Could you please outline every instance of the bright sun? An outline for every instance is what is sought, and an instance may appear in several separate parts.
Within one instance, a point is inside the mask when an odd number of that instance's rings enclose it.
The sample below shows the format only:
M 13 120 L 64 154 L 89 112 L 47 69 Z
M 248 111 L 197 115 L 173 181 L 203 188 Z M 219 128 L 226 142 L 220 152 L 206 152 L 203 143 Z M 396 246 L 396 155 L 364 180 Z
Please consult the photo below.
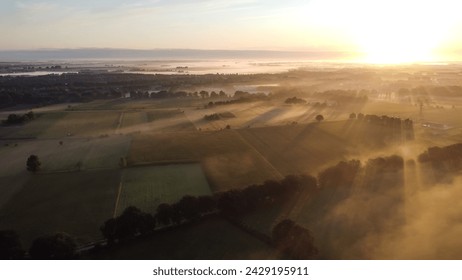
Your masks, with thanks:
M 436 52 L 451 35 L 452 29 L 460 18 L 457 14 L 458 9 L 461 4 L 451 0 L 389 0 L 385 1 L 361 0 L 340 1 L 336 0 L 313 0 L 307 11 L 311 10 L 312 22 L 330 30 L 335 30 L 336 34 L 347 37 L 362 55 L 361 61 L 369 63 L 388 64 L 419 62 L 429 62 L 437 60 Z
M 364 53 L 364 61 L 370 63 L 389 64 L 436 61 L 435 51 L 443 42 L 448 32 L 450 23 L 448 19 L 449 14 L 438 11 L 434 1 L 403 0 L 399 1 L 389 0 L 391 1 L 385 1 L 380 5 L 376 3 L 371 5 L 370 0 L 368 5 L 365 1 L 359 1 L 365 6 L 370 5 L 369 10 L 374 12 L 364 15 L 364 21 L 356 22 L 353 33 L 361 52 Z M 438 2 L 439 5 L 443 4 Z
M 363 25 L 356 27 L 356 40 L 360 48 L 360 52 L 364 53 L 364 61 L 371 63 L 405 63 L 423 61 L 430 61 L 434 60 L 433 51 L 438 45 L 441 39 L 435 32 L 435 24 L 434 20 L 426 19 L 424 15 L 428 14 L 427 11 L 420 11 L 411 16 L 409 4 L 414 0 L 396 5 L 382 5 L 381 12 L 366 16 L 366 20 Z

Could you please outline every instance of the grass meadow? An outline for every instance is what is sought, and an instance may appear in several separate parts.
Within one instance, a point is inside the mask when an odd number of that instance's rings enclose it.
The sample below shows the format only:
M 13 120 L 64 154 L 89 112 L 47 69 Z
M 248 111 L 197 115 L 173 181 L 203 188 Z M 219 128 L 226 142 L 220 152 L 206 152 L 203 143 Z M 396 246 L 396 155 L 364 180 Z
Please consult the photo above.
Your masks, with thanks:
M 117 214 L 122 213 L 125 208 L 129 206 L 135 206 L 143 211 L 154 214 L 159 204 L 164 203 L 173 203 L 179 200 L 186 195 L 198 196 L 211 194 L 209 186 L 200 164 L 177 164 L 173 165 L 143 166 L 123 169 L 120 194 L 117 205 Z
M 57 232 L 67 232 L 76 238 L 79 243 L 84 243 L 100 239 L 101 235 L 99 229 L 103 222 L 112 217 L 120 179 L 120 170 L 103 170 L 99 171 L 72 172 L 49 174 L 37 174 L 30 176 L 24 187 L 10 198 L 0 210 L 0 228 L 13 229 L 18 232 L 23 243 L 27 248 L 36 237 Z

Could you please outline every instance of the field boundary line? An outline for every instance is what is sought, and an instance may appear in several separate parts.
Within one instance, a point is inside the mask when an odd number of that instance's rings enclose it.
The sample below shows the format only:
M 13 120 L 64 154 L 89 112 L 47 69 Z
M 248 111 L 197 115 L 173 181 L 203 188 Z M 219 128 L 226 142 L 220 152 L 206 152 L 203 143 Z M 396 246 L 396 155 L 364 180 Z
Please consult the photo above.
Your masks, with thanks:
M 123 170 L 121 176 L 121 177 L 117 193 L 117 197 L 116 197 L 114 209 L 113 214 L 113 218 L 116 218 L 118 205 L 119 203 L 120 195 L 122 190 L 123 180 Z
M 247 145 L 250 149 L 251 150 L 255 152 L 268 166 L 272 168 L 276 175 L 280 175 L 279 176 L 281 179 L 285 177 L 267 158 L 256 148 L 243 137 L 239 132 L 235 131 L 234 131 L 238 136 L 241 141 Z
M 132 168 L 148 166 L 157 166 L 172 165 L 191 164 L 197 164 L 202 162 L 200 160 L 192 159 L 182 159 L 180 160 L 164 160 L 148 162 L 139 162 L 128 164 L 126 168 Z
M 122 125 L 122 123 L 124 116 L 125 112 L 123 110 L 120 114 L 118 122 L 118 125 L 115 131 L 115 134 L 119 134 L 119 131 Z

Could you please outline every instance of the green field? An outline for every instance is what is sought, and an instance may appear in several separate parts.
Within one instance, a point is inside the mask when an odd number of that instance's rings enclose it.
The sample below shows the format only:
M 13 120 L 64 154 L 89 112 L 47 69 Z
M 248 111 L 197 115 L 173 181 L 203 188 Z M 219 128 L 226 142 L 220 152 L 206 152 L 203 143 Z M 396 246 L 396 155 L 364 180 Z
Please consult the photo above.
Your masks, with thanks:
M 118 126 L 121 112 L 112 111 L 90 111 L 84 112 L 67 112 L 66 115 L 58 120 L 41 134 L 40 135 L 41 138 L 74 136 L 79 137 L 100 136 L 102 135 L 113 134 Z
M 148 124 L 148 129 L 153 132 L 178 132 L 195 131 L 196 129 L 194 126 L 186 116 L 183 111 L 178 109 L 174 110 L 151 110 L 146 112 Z
M 96 110 L 110 110 L 115 109 L 116 104 L 124 104 L 126 101 L 124 99 L 118 98 L 116 99 L 106 99 L 94 100 L 90 102 L 80 104 L 71 108 L 70 107 L 70 111 L 76 110 L 80 111 L 81 110 L 91 110 L 89 111 Z
M 165 110 L 160 110 L 125 111 L 121 112 L 120 123 L 115 131 L 118 134 L 124 134 L 143 133 L 147 132 L 154 133 L 177 132 L 184 131 L 194 131 L 196 130 L 192 123 L 188 120 L 183 112 L 178 110 Z
M 150 134 L 142 134 L 134 136 L 128 159 L 129 163 L 157 162 L 190 160 L 201 161 L 208 178 L 210 181 L 213 191 L 220 191 L 227 190 L 231 188 L 240 188 L 252 184 L 260 183 L 268 179 L 276 179 L 282 176 L 266 160 L 263 156 L 244 140 L 237 131 L 231 130 L 225 130 L 218 132 L 208 132 Z
M 305 125 L 293 125 L 274 127 L 247 129 L 239 130 L 240 135 L 253 147 L 271 163 L 280 173 L 286 175 L 291 174 L 310 173 L 314 172 L 323 166 L 339 160 L 343 158 L 353 151 L 354 147 L 350 141 L 348 135 L 343 135 L 347 122 L 334 122 L 316 123 Z
M 10 199 L 0 210 L 0 229 L 13 229 L 18 232 L 26 248 L 31 244 L 32 240 L 40 236 L 57 232 L 67 232 L 76 238 L 79 243 L 85 243 L 102 238 L 99 228 L 105 220 L 112 217 L 120 178 L 120 170 L 105 170 L 103 171 L 94 171 L 36 175 L 31 176 L 25 186 Z
M 4 177 L 0 177 L 0 209 L 17 193 L 22 190 L 25 184 L 29 179 L 33 175 L 24 169 L 23 171 L 16 175 L 12 176 Z
M 92 255 L 88 256 L 89 258 L 104 259 L 132 259 L 136 260 L 140 259 L 153 260 L 223 260 L 252 259 L 256 260 L 267 259 L 278 259 L 278 253 L 272 248 L 266 244 L 232 225 L 227 221 L 217 218 L 209 218 L 209 219 L 173 230 L 158 233 L 149 238 L 145 238 L 136 242 L 121 245 L 116 248 Z
M 131 138 L 126 136 L 111 136 L 109 137 L 93 139 L 89 141 L 91 146 L 88 152 L 83 159 L 83 169 L 113 168 L 119 167 L 120 159 L 128 154 L 131 142 Z
M 8 126 L 6 127 L 0 126 L 0 134 L 1 138 L 31 138 L 40 137 L 42 133 L 54 125 L 66 116 L 66 112 L 49 112 L 37 114 L 37 118 L 22 125 L 14 126 Z
M 122 121 L 120 125 L 119 132 L 122 131 L 126 133 L 128 131 L 136 131 L 140 127 L 147 122 L 147 116 L 145 112 L 141 111 L 127 111 L 125 112 L 124 112 L 122 117 Z
M 211 194 L 210 189 L 200 164 L 174 164 L 176 165 L 148 166 L 128 168 L 123 170 L 122 181 L 117 210 L 118 214 L 122 213 L 125 208 L 129 206 L 135 206 L 144 211 L 154 214 L 159 204 L 164 203 L 172 203 L 176 202 L 184 196 L 189 195 L 198 196 Z
M 86 103 L 81 104 L 72 108 L 72 110 L 140 110 L 180 108 L 189 107 L 196 107 L 202 105 L 205 101 L 197 98 L 178 98 L 144 99 L 133 99 L 115 98 L 117 99 L 101 100 L 96 100 Z
M 0 163 L 2 167 L 0 170 L 0 177 L 11 176 L 23 172 L 26 168 L 26 160 L 32 154 L 37 155 L 42 163 L 41 168 L 41 172 L 48 172 L 65 171 L 83 169 L 108 168 L 119 168 L 120 157 L 125 157 L 128 152 L 130 145 L 130 138 L 126 136 L 111 136 L 109 137 L 99 138 L 79 139 L 71 138 L 51 140 L 5 141 L 0 141 Z M 63 141 L 61 146 L 59 141 Z

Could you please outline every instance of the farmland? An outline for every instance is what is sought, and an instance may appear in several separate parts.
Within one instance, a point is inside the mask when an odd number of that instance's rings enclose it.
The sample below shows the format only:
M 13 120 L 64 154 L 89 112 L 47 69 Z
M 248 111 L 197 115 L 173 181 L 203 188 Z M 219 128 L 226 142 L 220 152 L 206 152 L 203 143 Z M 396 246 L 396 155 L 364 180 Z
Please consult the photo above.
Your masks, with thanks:
M 129 206 L 135 206 L 144 211 L 150 213 L 155 213 L 158 205 L 162 203 L 173 203 L 179 200 L 185 195 L 191 195 L 195 196 L 208 195 L 211 193 L 206 179 L 199 164 L 177 164 L 173 165 L 143 166 L 123 169 L 120 193 L 116 211 L 120 213 Z
M 107 112 L 102 111 L 98 112 L 76 112 L 68 113 L 39 135 L 44 138 L 74 136 L 81 137 L 98 136 L 110 134 L 113 134 L 118 124 L 120 116 L 120 112 Z
M 201 133 L 199 132 L 183 133 L 145 134 L 135 135 L 133 139 L 132 146 L 128 159 L 129 164 L 146 162 L 183 161 L 187 160 L 202 161 L 205 171 L 214 191 L 219 191 L 231 188 L 242 187 L 252 183 L 259 183 L 267 179 L 280 178 L 278 172 L 251 146 L 246 143 L 241 137 L 237 131 L 230 130 L 226 131 Z
M 48 129 L 65 116 L 66 116 L 66 113 L 61 111 L 55 112 L 51 112 L 43 113 L 39 114 L 36 120 L 27 123 L 23 125 L 2 128 L 0 131 L 2 138 L 34 138 L 39 137 L 42 133 Z
M 186 195 L 211 197 L 232 190 L 239 190 L 271 180 L 279 182 L 288 175 L 310 174 L 316 177 L 324 170 L 342 161 L 361 160 L 361 170 L 351 189 L 338 187 L 320 189 L 315 195 L 309 191 L 297 193 L 296 198 L 277 204 L 268 199 L 264 207 L 238 219 L 245 227 L 270 237 L 274 226 L 286 217 L 311 230 L 323 258 L 376 258 L 392 255 L 382 243 L 380 252 L 368 248 L 382 237 L 391 240 L 400 234 L 393 227 L 408 233 L 413 231 L 401 226 L 401 203 L 413 206 L 429 201 L 426 192 L 441 199 L 441 204 L 450 201 L 450 191 L 457 193 L 459 179 L 444 180 L 445 188 L 430 182 L 434 173 L 430 164 L 423 166 L 418 161 L 418 155 L 431 146 L 452 144 L 462 141 L 461 98 L 420 93 L 422 86 L 434 90 L 428 84 L 404 80 L 398 85 L 410 90 L 401 89 L 385 78 L 379 83 L 373 79 L 358 79 L 355 71 L 329 69 L 318 72 L 295 71 L 288 76 L 269 75 L 263 77 L 181 77 L 173 83 L 170 77 L 141 77 L 139 89 L 133 81 L 132 88 L 110 89 L 116 96 L 103 96 L 68 106 L 51 105 L 37 109 L 36 118 L 19 125 L 0 126 L 0 229 L 15 229 L 27 246 L 38 236 L 64 231 L 76 238 L 79 246 L 103 238 L 99 228 L 107 220 L 122 214 L 127 207 L 134 206 L 154 216 L 159 203 L 174 204 Z M 164 225 L 150 237 L 125 244 L 120 249 L 104 252 L 94 258 L 199 259 L 270 259 L 280 257 L 274 249 L 219 215 L 208 217 L 193 224 Z M 398 155 L 407 163 L 399 173 L 382 174 L 374 184 L 368 183 L 365 175 L 368 159 Z M 217 96 L 186 91 L 208 89 L 219 90 L 246 86 L 264 82 L 275 82 L 262 96 L 255 98 L 248 92 L 242 100 L 232 94 Z M 31 155 L 37 155 L 41 163 L 36 173 L 26 171 L 26 160 Z M 396 214 L 396 219 L 381 228 L 371 221 Z M 412 137 L 408 137 L 401 121 L 412 119 Z M 163 79 L 168 87 L 156 83 L 148 88 L 146 79 Z M 29 109 L 14 109 L 0 113 L 4 120 L 10 112 L 26 113 Z M 403 188 L 402 197 L 383 190 Z M 432 221 L 429 210 L 439 211 L 429 202 L 425 217 Z M 406 207 L 406 220 L 419 219 Z M 147 97 L 144 93 L 157 94 L 161 88 L 165 97 Z M 396 117 L 401 118 L 396 129 L 389 127 Z M 385 70 L 376 69 L 378 74 L 388 77 Z M 208 79 L 221 79 L 220 83 L 210 84 Z M 367 235 L 368 226 L 374 229 L 374 235 Z M 452 216 L 441 215 L 451 224 Z M 117 79 L 103 74 L 100 79 Z M 322 115 L 324 120 L 315 121 L 316 115 Z M 134 97 L 119 98 L 128 92 Z M 351 232 L 351 227 L 358 228 L 356 233 Z M 231 86 L 233 79 L 240 82 Z M 437 193 L 447 194 L 442 199 Z
M 235 227 L 228 222 L 224 220 L 216 218 L 212 218 L 193 225 L 184 226 L 181 231 L 169 231 L 161 232 L 152 237 L 143 239 L 139 242 L 124 245 L 116 250 L 101 253 L 90 256 L 93 258 L 100 259 L 132 259 L 136 260 L 140 259 L 153 260 L 180 260 L 184 259 L 193 260 L 202 260 L 217 259 L 224 260 L 247 259 L 259 260 L 264 259 L 278 259 L 278 253 L 268 245 Z
M 25 166 L 25 160 L 31 154 L 37 154 L 40 158 L 42 162 L 42 172 L 68 171 L 101 168 L 117 168 L 119 165 L 120 158 L 125 156 L 129 149 L 130 143 L 130 139 L 125 136 L 110 136 L 112 137 L 80 139 L 71 138 L 60 140 L 46 140 L 42 139 L 38 140 L 12 141 L 2 141 L 3 145 L 0 148 L 0 154 L 7 163 L 0 171 L 0 176 L 8 176 L 17 174 L 23 171 Z
M 99 226 L 107 219 L 112 216 L 120 175 L 120 170 L 105 170 L 103 171 L 95 171 L 47 174 L 39 174 L 29 177 L 23 188 L 14 195 L 1 209 L 0 214 L 2 218 L 0 224 L 2 228 L 14 228 L 19 232 L 24 243 L 29 244 L 38 236 L 64 231 L 76 236 L 80 244 L 100 239 Z

